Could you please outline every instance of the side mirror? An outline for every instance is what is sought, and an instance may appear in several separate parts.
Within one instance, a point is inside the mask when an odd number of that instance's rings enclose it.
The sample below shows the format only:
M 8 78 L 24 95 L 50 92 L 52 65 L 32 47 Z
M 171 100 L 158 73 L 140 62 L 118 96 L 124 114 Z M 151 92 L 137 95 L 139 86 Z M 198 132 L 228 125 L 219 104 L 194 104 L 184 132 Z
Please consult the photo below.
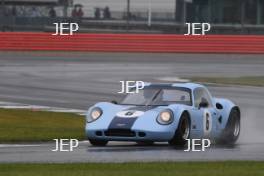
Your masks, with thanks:
M 222 104 L 218 103 L 216 103 L 216 108 L 220 110 L 224 109 L 223 108 Z
M 115 100 L 112 100 L 111 103 L 113 104 L 117 104 L 119 103 Z
M 206 99 L 202 98 L 202 100 L 199 105 L 199 110 L 201 108 L 205 108 L 209 106 L 209 104 Z

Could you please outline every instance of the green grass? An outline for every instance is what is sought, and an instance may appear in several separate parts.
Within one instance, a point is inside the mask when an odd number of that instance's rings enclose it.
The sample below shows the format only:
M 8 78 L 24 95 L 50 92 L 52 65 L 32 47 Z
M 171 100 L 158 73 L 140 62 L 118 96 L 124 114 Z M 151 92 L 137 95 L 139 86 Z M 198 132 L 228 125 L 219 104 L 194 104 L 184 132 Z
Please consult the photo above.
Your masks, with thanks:
M 95 163 L 79 164 L 81 163 L 61 164 L 0 164 L 0 175 L 7 176 L 65 176 L 134 176 L 138 175 L 147 176 L 149 175 L 154 176 L 230 176 L 264 176 L 264 162 L 236 161 L 238 162 L 227 161 L 229 162 L 182 162 L 174 163 L 176 162 L 152 163 L 123 163 L 119 164 Z
M 248 76 L 246 77 L 233 77 L 229 78 L 225 77 L 192 77 L 187 79 L 191 79 L 190 80 L 195 82 L 208 83 L 224 84 L 237 85 L 256 86 L 264 86 L 264 76 Z
M 46 112 L 26 110 L 16 110 L 0 109 L 0 143 L 13 142 L 21 142 L 44 141 L 49 141 L 56 138 L 69 138 L 84 139 L 84 131 L 85 119 L 81 116 L 70 113 L 64 113 Z

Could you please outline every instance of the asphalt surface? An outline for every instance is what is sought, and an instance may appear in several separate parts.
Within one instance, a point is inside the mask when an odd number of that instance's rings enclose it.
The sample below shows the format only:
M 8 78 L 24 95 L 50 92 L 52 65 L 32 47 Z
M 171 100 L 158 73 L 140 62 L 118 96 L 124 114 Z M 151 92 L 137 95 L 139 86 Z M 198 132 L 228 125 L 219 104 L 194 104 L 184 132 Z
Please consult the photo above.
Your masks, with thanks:
M 226 146 L 224 147 L 218 147 L 214 146 L 203 152 L 185 152 L 184 149 L 177 149 L 170 147 L 166 144 L 157 144 L 153 146 L 140 146 L 133 143 L 124 144 L 119 142 L 111 143 L 106 147 L 93 147 L 87 142 L 82 142 L 79 147 L 70 152 L 56 152 L 50 151 L 55 148 L 55 143 L 38 144 L 30 145 L 0 145 L 0 163 L 22 162 L 33 163 L 40 162 L 47 163 L 54 162 L 58 163 L 71 162 L 140 162 L 163 161 L 208 161 L 243 160 L 250 160 L 263 161 L 264 156 L 263 151 L 263 144 L 241 144 L 231 147 Z M 69 149 L 68 147 L 64 149 Z M 202 149 L 198 147 L 197 149 Z
M 122 96 L 117 94 L 120 88 L 119 81 L 124 80 L 141 80 L 145 81 L 158 82 L 162 79 L 169 80 L 176 77 L 193 76 L 223 76 L 227 77 L 236 76 L 257 76 L 264 75 L 264 62 L 263 55 L 220 55 L 188 54 L 153 54 L 103 53 L 50 53 L 46 52 L 24 53 L 5 52 L 0 54 L 0 101 L 6 101 L 39 105 L 81 109 L 86 109 L 91 105 L 99 101 L 103 101 L 120 100 Z M 214 146 L 207 151 L 203 152 L 185 152 L 181 149 L 175 149 L 170 147 L 165 144 L 159 144 L 152 146 L 138 146 L 133 143 L 116 143 L 112 142 L 109 146 L 100 148 L 94 147 L 89 147 L 89 142 L 81 142 L 80 146 L 72 152 L 50 152 L 54 143 L 50 143 L 31 145 L 0 145 L 0 162 L 84 162 L 88 161 L 95 162 L 103 162 L 146 161 L 177 161 L 208 160 L 264 160 L 264 140 L 263 136 L 264 132 L 263 126 L 264 122 L 264 87 L 227 86 L 210 86 L 209 89 L 213 95 L 230 99 L 237 103 L 241 108 L 242 112 L 242 130 L 241 135 L 236 146 Z

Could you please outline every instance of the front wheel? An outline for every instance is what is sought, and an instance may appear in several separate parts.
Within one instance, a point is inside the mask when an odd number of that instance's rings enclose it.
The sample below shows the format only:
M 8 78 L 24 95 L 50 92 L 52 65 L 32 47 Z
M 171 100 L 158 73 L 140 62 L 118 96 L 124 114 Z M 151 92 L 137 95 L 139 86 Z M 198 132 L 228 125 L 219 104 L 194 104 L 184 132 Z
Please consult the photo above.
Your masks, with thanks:
M 181 147 L 185 145 L 187 141 L 186 141 L 190 136 L 190 124 L 191 124 L 189 116 L 187 113 L 183 113 L 183 115 L 181 116 L 179 124 L 174 136 L 169 142 L 169 144 L 175 146 L 179 146 Z
M 103 146 L 107 145 L 108 141 L 103 140 L 99 140 L 89 139 L 89 142 L 94 146 Z
M 240 132 L 240 112 L 238 108 L 233 108 L 230 113 L 228 121 L 226 126 L 219 140 L 218 141 L 219 144 L 234 144 L 237 140 L 239 136 Z

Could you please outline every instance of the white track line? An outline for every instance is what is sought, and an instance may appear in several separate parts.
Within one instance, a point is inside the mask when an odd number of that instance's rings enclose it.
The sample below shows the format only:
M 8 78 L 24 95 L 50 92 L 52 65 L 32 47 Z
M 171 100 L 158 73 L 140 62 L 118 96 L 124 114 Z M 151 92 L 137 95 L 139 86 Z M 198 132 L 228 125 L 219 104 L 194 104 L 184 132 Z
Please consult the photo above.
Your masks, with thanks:
M 17 147 L 36 147 L 43 146 L 41 144 L 37 145 L 38 144 L 0 144 L 0 148 L 4 148 Z
M 43 111 L 58 112 L 75 113 L 81 115 L 85 115 L 86 111 L 77 109 L 60 108 L 56 107 L 43 106 L 35 105 L 22 104 L 18 103 L 8 102 L 1 102 L 0 100 L 0 108 L 9 109 L 28 109 L 34 111 Z
M 13 148 L 18 147 L 16 148 L 21 147 L 39 147 L 47 145 L 51 145 L 55 144 L 55 141 L 51 142 L 53 141 L 49 141 L 45 143 L 33 144 L 0 144 L 0 148 L 7 148 L 11 147 Z M 90 142 L 86 140 L 85 140 L 81 141 L 79 141 L 79 144 L 86 144 Z

